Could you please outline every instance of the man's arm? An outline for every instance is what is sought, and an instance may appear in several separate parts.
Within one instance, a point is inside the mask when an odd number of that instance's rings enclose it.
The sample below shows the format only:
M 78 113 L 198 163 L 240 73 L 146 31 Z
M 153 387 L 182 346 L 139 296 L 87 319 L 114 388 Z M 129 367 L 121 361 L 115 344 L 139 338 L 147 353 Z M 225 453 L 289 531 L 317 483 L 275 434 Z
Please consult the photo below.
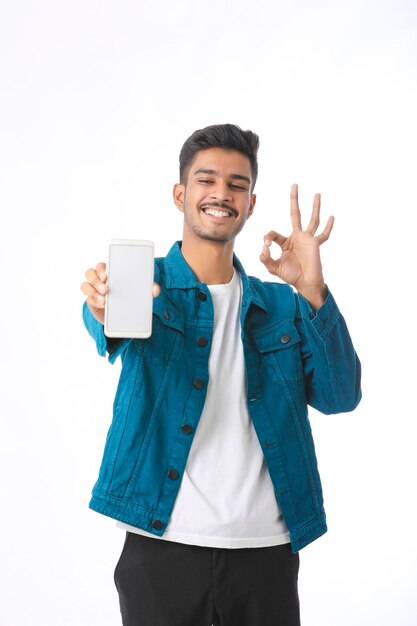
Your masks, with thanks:
M 320 194 L 315 194 L 310 221 L 305 231 L 302 230 L 300 210 L 298 203 L 298 186 L 293 184 L 290 195 L 291 201 L 290 208 L 293 231 L 288 238 L 274 231 L 270 231 L 264 238 L 264 247 L 260 258 L 270 273 L 278 277 L 298 290 L 296 324 L 302 340 L 301 346 L 308 403 L 320 411 L 327 414 L 353 410 L 361 399 L 360 380 L 361 371 L 359 359 L 356 354 L 345 322 L 334 300 L 325 283 L 320 256 L 320 245 L 328 240 L 334 224 L 334 216 L 328 219 L 324 230 L 320 235 L 316 235 L 320 220 Z M 281 248 L 281 256 L 277 259 L 271 258 L 270 247 L 274 240 Z
M 303 363 L 307 400 L 308 404 L 324 414 L 330 414 L 353 411 L 361 400 L 361 365 L 355 350 L 345 321 L 330 291 L 323 305 L 315 312 L 307 300 L 298 293 L 297 300 L 297 312 L 295 322 L 301 338 L 301 352 Z

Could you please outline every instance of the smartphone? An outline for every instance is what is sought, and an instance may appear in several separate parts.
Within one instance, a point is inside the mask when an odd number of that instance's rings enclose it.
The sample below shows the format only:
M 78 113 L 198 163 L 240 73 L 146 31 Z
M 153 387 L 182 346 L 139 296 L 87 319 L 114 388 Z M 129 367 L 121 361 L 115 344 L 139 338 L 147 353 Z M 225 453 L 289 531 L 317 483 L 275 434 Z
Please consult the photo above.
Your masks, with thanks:
M 120 338 L 148 338 L 152 332 L 152 314 L 153 300 L 152 291 L 154 275 L 154 245 L 152 241 L 138 240 L 115 239 L 110 241 L 107 271 L 108 277 L 108 293 L 106 299 L 104 332 L 106 336 Z

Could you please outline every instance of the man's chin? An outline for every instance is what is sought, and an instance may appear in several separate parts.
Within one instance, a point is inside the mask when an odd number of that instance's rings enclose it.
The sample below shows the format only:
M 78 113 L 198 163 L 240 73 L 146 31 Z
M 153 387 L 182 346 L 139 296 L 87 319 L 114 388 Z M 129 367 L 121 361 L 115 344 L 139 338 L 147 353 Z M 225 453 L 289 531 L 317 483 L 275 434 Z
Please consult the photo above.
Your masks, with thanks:
M 229 235 L 214 234 L 206 233 L 202 233 L 197 236 L 206 241 L 210 241 L 220 243 L 227 243 L 233 240 L 234 240 L 235 236 Z
M 218 243 L 227 243 L 234 240 L 236 236 L 236 233 L 230 233 L 212 232 L 201 229 L 194 227 L 192 230 L 195 236 L 205 241 L 210 241 Z

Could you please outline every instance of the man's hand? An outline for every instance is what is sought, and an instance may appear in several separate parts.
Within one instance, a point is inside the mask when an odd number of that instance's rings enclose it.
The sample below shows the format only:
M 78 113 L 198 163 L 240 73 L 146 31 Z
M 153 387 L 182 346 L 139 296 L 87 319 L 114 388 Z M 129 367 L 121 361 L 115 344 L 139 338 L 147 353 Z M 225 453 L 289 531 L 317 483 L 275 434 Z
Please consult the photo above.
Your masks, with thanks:
M 82 283 L 81 290 L 87 297 L 87 304 L 91 312 L 97 321 L 104 325 L 104 315 L 106 299 L 106 295 L 108 291 L 106 267 L 106 264 L 101 262 L 96 265 L 95 269 L 90 268 L 86 271 L 85 275 L 87 282 Z M 152 291 L 153 297 L 157 297 L 160 292 L 160 288 L 158 284 L 154 283 Z
M 327 294 L 327 290 L 324 280 L 320 256 L 319 246 L 329 238 L 334 222 L 334 216 L 329 217 L 325 228 L 320 235 L 315 235 L 320 221 L 320 194 L 315 195 L 310 222 L 306 230 L 302 231 L 301 218 L 298 202 L 298 187 L 295 183 L 291 188 L 291 218 L 293 231 L 288 238 L 274 231 L 270 231 L 264 238 L 264 245 L 260 258 L 270 273 L 280 278 L 287 283 L 293 285 L 301 295 L 307 299 L 313 308 L 317 310 L 323 303 Z M 271 258 L 270 247 L 273 241 L 281 247 L 281 256 L 277 259 Z

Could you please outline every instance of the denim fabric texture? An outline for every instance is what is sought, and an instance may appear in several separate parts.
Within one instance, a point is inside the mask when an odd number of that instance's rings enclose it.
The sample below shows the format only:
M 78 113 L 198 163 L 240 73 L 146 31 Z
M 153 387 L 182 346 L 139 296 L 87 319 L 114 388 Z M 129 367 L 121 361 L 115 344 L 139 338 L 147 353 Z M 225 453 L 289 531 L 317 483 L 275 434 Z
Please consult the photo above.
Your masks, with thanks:
M 122 368 L 114 404 L 113 417 L 107 437 L 98 479 L 93 490 L 90 506 L 93 510 L 158 536 L 163 535 L 169 521 L 205 400 L 208 380 L 208 362 L 213 331 L 213 306 L 207 285 L 200 283 L 182 256 L 180 242 L 176 242 L 166 257 L 155 259 L 155 280 L 161 287 L 161 293 L 154 301 L 152 336 L 146 339 L 107 340 L 100 323 L 96 321 L 84 303 L 83 316 L 85 325 L 96 343 L 98 352 L 112 363 L 121 356 Z M 246 275 L 238 259 L 234 256 L 234 265 L 241 275 L 243 287 L 241 325 L 245 360 L 248 409 L 273 483 L 278 503 L 289 531 L 292 551 L 297 552 L 327 531 L 321 484 L 307 409 L 308 404 L 326 415 L 354 410 L 361 399 L 360 365 L 343 318 L 330 292 L 319 311 L 314 312 L 306 300 L 286 284 L 267 282 Z

